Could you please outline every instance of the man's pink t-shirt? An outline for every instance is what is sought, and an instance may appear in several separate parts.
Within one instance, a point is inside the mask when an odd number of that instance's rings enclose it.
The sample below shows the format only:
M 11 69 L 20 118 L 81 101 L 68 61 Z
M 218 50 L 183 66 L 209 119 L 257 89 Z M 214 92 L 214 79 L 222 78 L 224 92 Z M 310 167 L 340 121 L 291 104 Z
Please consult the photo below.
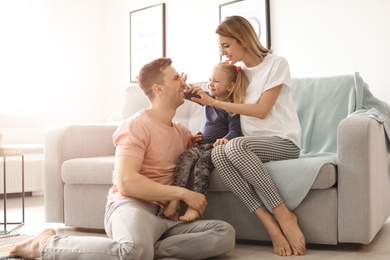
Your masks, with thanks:
M 167 185 L 172 185 L 174 170 L 176 166 L 176 162 L 180 154 L 192 146 L 191 138 L 192 134 L 186 127 L 178 123 L 172 122 L 172 126 L 165 125 L 160 122 L 155 120 L 148 115 L 145 108 L 129 118 L 119 126 L 113 135 L 113 143 L 116 148 L 115 156 L 131 156 L 141 159 L 143 163 L 139 173 L 156 182 Z M 109 191 L 108 196 L 108 204 L 119 198 L 123 197 L 118 190 L 116 180 L 116 172 L 114 168 L 113 175 L 113 185 Z M 164 205 L 164 202 L 158 202 L 158 204 Z

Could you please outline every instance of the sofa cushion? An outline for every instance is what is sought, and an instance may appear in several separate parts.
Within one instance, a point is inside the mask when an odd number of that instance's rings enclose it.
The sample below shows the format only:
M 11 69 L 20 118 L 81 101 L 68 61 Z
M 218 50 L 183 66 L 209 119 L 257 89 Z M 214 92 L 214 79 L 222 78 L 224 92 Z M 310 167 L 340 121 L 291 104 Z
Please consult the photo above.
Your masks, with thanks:
M 337 180 L 337 170 L 336 166 L 332 163 L 326 163 L 321 166 L 318 174 L 311 188 L 312 189 L 327 189 L 335 185 Z M 210 177 L 209 191 L 218 191 L 216 192 L 230 191 L 225 185 L 222 181 L 221 178 L 216 169 L 214 169 L 211 174 Z
M 112 184 L 112 172 L 114 168 L 114 164 L 115 160 L 114 156 L 108 156 L 104 157 L 80 158 L 68 160 L 62 164 L 62 179 L 64 183 L 71 184 Z M 336 173 L 337 170 L 335 165 L 331 163 L 327 163 L 322 165 L 316 179 L 315 180 L 311 189 L 326 189 L 335 185 L 337 180 Z M 214 169 L 210 176 L 210 182 L 209 191 L 229 191 L 229 190 L 222 181 L 216 169 Z
M 112 173 L 114 169 L 115 157 L 113 156 L 106 156 L 104 157 L 81 158 L 66 160 L 62 165 L 61 176 L 64 183 L 69 184 L 87 184 L 91 185 L 98 184 L 112 184 Z

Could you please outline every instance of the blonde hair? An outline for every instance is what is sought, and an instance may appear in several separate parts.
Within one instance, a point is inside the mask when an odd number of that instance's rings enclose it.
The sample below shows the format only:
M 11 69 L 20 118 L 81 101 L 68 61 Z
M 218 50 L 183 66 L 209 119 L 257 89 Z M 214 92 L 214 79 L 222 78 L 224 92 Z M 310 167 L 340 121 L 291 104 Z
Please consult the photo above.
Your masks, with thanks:
M 215 33 L 221 36 L 226 37 L 233 38 L 237 40 L 238 42 L 243 44 L 248 49 L 249 53 L 263 60 L 266 55 L 272 51 L 264 47 L 261 43 L 253 27 L 249 21 L 243 17 L 239 16 L 228 16 L 220 23 L 216 29 Z
M 214 66 L 214 70 L 221 70 L 225 72 L 228 76 L 227 80 L 229 83 L 233 83 L 233 87 L 226 100 L 226 101 L 236 103 L 243 103 L 244 101 L 245 95 L 249 82 L 245 74 L 241 68 L 241 67 L 231 64 L 227 62 L 222 62 Z M 236 113 L 229 113 L 232 117 Z

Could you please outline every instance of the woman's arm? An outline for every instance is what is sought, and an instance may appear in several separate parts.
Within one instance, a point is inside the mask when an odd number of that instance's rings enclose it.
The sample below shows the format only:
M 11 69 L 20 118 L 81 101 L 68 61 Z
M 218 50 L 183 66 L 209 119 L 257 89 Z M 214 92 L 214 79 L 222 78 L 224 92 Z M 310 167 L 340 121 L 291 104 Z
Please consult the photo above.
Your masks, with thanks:
M 201 104 L 206 105 L 212 106 L 223 109 L 229 112 L 258 118 L 263 119 L 268 115 L 275 103 L 282 89 L 282 85 L 279 85 L 266 91 L 261 95 L 259 101 L 255 104 L 240 104 L 221 101 L 212 98 L 206 94 L 203 90 L 198 88 L 191 89 L 188 91 L 195 91 L 201 98 L 192 98 L 190 99 Z

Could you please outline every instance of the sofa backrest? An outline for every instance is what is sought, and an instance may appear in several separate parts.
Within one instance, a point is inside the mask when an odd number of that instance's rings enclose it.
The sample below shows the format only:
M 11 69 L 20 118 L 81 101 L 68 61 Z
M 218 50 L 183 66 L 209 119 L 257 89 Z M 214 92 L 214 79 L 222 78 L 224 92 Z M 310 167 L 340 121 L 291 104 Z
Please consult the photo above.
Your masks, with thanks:
M 149 102 L 147 98 L 141 89 L 138 85 L 131 85 L 125 89 L 124 100 L 124 106 L 122 112 L 122 120 L 125 120 L 140 110 L 144 108 L 150 107 L 149 106 Z
M 297 110 L 302 130 L 301 147 L 301 154 L 333 153 L 337 153 L 337 129 L 340 121 L 356 110 L 357 104 L 356 96 L 357 84 L 365 84 L 359 75 L 346 75 L 327 77 L 297 78 L 292 78 L 292 94 Z M 200 129 L 203 112 L 203 107 L 196 103 L 186 100 L 185 103 L 178 108 L 174 120 L 188 127 L 193 134 Z M 125 97 L 124 108 L 122 112 L 122 118 L 126 119 L 141 109 L 149 107 L 149 102 L 140 88 L 136 85 L 132 85 L 127 88 L 125 92 Z M 199 86 L 207 90 L 207 82 L 202 82 L 193 84 Z
M 327 77 L 297 78 L 292 78 L 292 94 L 296 107 L 302 130 L 301 139 L 301 154 L 333 153 L 337 153 L 337 131 L 340 121 L 345 118 L 350 114 L 355 111 L 356 105 L 356 84 L 361 84 L 362 80 L 357 80 L 356 75 L 346 75 Z
M 184 104 L 179 107 L 173 120 L 178 122 L 188 127 L 193 134 L 200 129 L 203 112 L 203 106 L 191 101 L 185 100 Z M 149 102 L 141 89 L 138 85 L 132 85 L 126 88 L 125 93 L 124 107 L 122 111 L 122 119 L 125 119 L 131 116 L 140 110 L 149 106 Z M 203 88 L 207 88 L 207 82 L 202 82 L 200 83 L 194 83 L 194 85 L 199 86 Z
M 197 103 L 187 100 L 185 100 L 185 103 L 178 108 L 174 120 L 186 126 L 193 133 L 194 133 L 200 129 L 202 119 L 203 115 L 203 106 Z M 190 83 L 196 86 L 198 86 L 206 90 L 207 90 L 207 82 L 200 82 L 198 83 Z

